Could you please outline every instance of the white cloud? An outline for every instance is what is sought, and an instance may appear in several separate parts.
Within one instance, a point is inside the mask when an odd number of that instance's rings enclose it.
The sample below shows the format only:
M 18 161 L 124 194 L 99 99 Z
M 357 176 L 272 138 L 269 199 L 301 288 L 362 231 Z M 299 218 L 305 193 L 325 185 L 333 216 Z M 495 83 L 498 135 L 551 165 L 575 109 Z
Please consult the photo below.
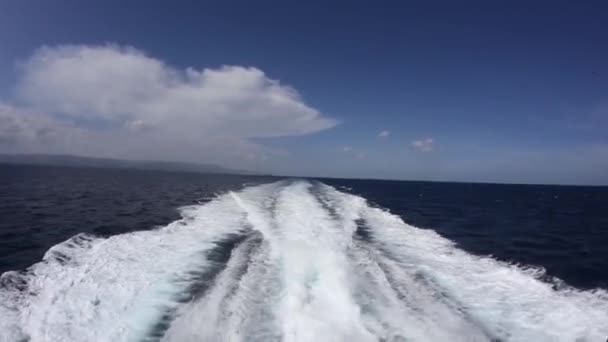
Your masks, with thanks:
M 199 70 L 192 68 L 178 70 L 133 48 L 106 45 L 102 46 L 63 46 L 42 48 L 21 65 L 21 73 L 17 86 L 17 93 L 21 102 L 41 112 L 51 113 L 55 117 L 90 131 L 88 138 L 101 140 L 94 143 L 106 145 L 105 152 L 119 156 L 170 159 L 211 160 L 221 161 L 223 154 L 244 156 L 273 154 L 272 150 L 250 140 L 256 138 L 303 135 L 320 131 L 335 126 L 337 122 L 304 103 L 296 90 L 266 76 L 263 71 L 252 67 L 230 66 Z
M 348 156 L 353 157 L 357 159 L 364 159 L 368 156 L 367 155 L 366 153 L 361 151 L 358 149 L 356 149 L 349 145 L 344 145 L 346 146 L 341 147 L 341 151 L 348 155 Z
M 50 116 L 39 112 L 18 108 L 8 104 L 0 102 L 0 146 L 3 151 L 18 148 L 25 149 L 34 148 L 48 144 L 55 144 L 69 137 L 70 134 L 79 132 L 78 130 L 68 124 L 54 119 Z
M 385 138 L 390 136 L 390 131 L 386 130 L 382 130 L 384 131 L 379 132 L 378 137 L 381 138 Z
M 433 138 L 426 138 L 424 139 L 423 139 L 412 141 L 411 145 L 418 150 L 424 152 L 429 152 L 433 151 L 435 146 L 435 142 Z

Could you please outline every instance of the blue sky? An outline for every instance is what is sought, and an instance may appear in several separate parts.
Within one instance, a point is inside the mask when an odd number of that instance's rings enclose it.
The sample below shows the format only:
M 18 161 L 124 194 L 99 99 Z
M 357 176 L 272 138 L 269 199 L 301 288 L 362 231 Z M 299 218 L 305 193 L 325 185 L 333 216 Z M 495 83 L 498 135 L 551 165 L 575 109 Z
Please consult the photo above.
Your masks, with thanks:
M 0 102 L 5 113 L 0 118 L 0 151 L 68 153 L 115 157 L 199 161 L 280 174 L 315 176 L 534 183 L 608 184 L 608 5 L 599 1 L 511 1 L 411 1 L 260 2 L 108 1 L 4 1 L 0 6 Z M 174 113 L 170 105 L 184 94 L 156 103 L 154 109 L 132 99 L 157 94 L 154 82 L 162 83 L 163 93 L 171 90 L 175 81 L 144 80 L 158 62 L 165 66 L 160 77 L 181 72 L 181 84 L 190 85 L 186 70 L 217 70 L 223 88 L 228 77 L 254 77 L 255 94 L 248 88 L 246 97 L 222 96 L 223 102 L 198 102 L 193 110 L 204 119 Z M 120 58 L 126 55 L 150 67 L 127 79 L 137 66 L 108 71 L 99 58 Z M 115 74 L 121 93 L 112 98 L 112 87 L 88 88 L 86 81 Z M 78 55 L 79 78 L 58 67 L 61 62 Z M 107 98 L 121 106 L 111 108 L 94 98 Z M 218 92 L 207 83 L 203 99 Z M 281 108 L 267 98 L 281 97 Z M 88 75 L 88 70 L 99 70 L 100 75 Z M 42 142 L 32 141 L 47 131 Z M 221 69 L 227 65 L 244 69 Z M 272 88 L 277 80 L 281 89 Z

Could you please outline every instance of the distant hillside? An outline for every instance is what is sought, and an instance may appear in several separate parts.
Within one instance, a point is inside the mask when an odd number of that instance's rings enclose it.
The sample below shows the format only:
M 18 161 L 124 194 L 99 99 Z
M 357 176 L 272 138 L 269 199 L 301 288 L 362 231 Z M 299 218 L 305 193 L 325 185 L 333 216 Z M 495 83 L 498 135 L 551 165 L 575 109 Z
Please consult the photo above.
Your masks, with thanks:
M 66 155 L 26 154 L 0 154 L 0 163 L 16 164 L 35 165 L 67 166 L 72 167 L 87 167 L 106 168 L 129 169 L 161 170 L 164 171 L 182 171 L 206 173 L 241 174 L 252 174 L 252 172 L 237 170 L 233 170 L 214 165 L 180 162 L 123 160 L 119 159 L 100 158 L 96 158 Z

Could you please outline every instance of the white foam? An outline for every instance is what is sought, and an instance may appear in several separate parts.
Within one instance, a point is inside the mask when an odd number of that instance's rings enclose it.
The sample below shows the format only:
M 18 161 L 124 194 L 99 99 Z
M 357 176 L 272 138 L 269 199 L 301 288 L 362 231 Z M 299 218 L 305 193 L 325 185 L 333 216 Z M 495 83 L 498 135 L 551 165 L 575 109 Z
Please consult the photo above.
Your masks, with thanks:
M 328 216 L 308 190 L 310 183 L 299 182 L 283 188 L 266 202 L 241 195 L 237 196 L 239 205 L 247 210 L 247 215 L 254 229 L 259 230 L 267 243 L 251 261 L 246 274 L 241 277 L 238 293 L 228 298 L 227 292 L 234 281 L 234 271 L 240 260 L 238 248 L 233 255 L 233 262 L 219 278 L 212 292 L 208 295 L 184 309 L 166 336 L 167 341 L 211 341 L 215 340 L 238 341 L 267 340 L 272 337 L 288 341 L 333 341 L 347 338 L 358 341 L 375 341 L 374 336 L 368 332 L 361 321 L 360 310 L 351 293 L 349 274 L 351 270 L 345 252 L 353 232 L 347 232 Z M 252 330 L 260 325 L 268 327 L 260 332 Z M 259 314 L 274 322 L 260 321 Z M 258 303 L 253 303 L 253 298 L 266 298 Z
M 278 201 L 276 212 L 277 225 L 282 228 L 279 232 L 281 240 L 280 248 L 283 288 L 283 300 L 279 306 L 280 317 L 285 317 L 282 327 L 284 341 L 354 340 L 359 341 L 376 341 L 374 337 L 363 324 L 360 309 L 353 297 L 351 284 L 353 271 L 352 266 L 348 261 L 345 251 L 351 241 L 352 231 L 331 218 L 327 213 L 309 192 L 310 183 L 299 182 L 285 189 Z
M 363 198 L 343 193 L 331 187 L 303 181 L 295 181 L 250 187 L 241 192 L 222 195 L 207 204 L 183 209 L 183 219 L 156 230 L 119 235 L 104 239 L 78 236 L 49 250 L 43 262 L 33 266 L 25 279 L 28 290 L 0 289 L 0 341 L 13 341 L 28 338 L 32 341 L 143 341 L 165 312 L 173 313 L 167 331 L 161 331 L 163 341 L 405 341 L 491 341 L 604 341 L 608 334 L 608 295 L 603 291 L 555 290 L 552 286 L 539 280 L 535 271 L 468 254 L 432 231 L 414 228 L 388 212 L 368 206 Z M 226 265 L 206 290 L 185 304 L 180 299 L 200 274 L 217 266 L 205 256 L 217 242 L 232 236 L 242 236 L 231 251 Z M 372 241 L 357 237 L 355 220 L 363 220 Z
M 379 248 L 387 251 L 394 259 L 391 273 L 400 284 L 413 283 L 417 277 L 428 285 L 425 289 L 436 288 L 444 299 L 460 306 L 460 311 L 466 313 L 469 318 L 492 337 L 510 341 L 604 341 L 608 335 L 608 294 L 603 290 L 581 291 L 571 288 L 556 290 L 549 284 L 538 280 L 538 270 L 530 268 L 526 269 L 500 262 L 487 257 L 476 257 L 456 248 L 453 243 L 430 230 L 420 229 L 406 224 L 398 217 L 383 210 L 363 205 L 359 197 L 344 194 L 326 187 L 337 205 L 347 210 L 360 210 L 362 218 L 366 221 Z M 461 336 L 452 336 L 451 340 L 467 340 L 468 331 L 464 331 Z M 437 319 L 437 328 L 441 329 L 447 321 Z M 420 299 L 419 289 L 408 288 Z
M 74 241 L 82 241 L 82 236 L 77 236 L 50 249 L 46 254 L 43 261 L 31 267 L 25 279 L 29 285 L 27 291 L 5 289 L 0 291 L 0 341 L 15 341 L 26 335 L 32 341 L 128 341 L 141 339 L 159 318 L 162 312 L 177 305 L 176 297 L 188 287 L 191 271 L 202 270 L 210 265 L 204 258 L 204 253 L 214 247 L 214 242 L 243 229 L 244 212 L 235 203 L 231 196 L 226 194 L 205 205 L 188 207 L 182 210 L 183 219 L 158 229 L 113 236 L 106 239 L 88 237 L 89 243 L 75 245 Z M 64 265 L 53 256 L 58 252 L 63 253 L 69 261 Z M 10 272 L 2 277 L 11 277 Z

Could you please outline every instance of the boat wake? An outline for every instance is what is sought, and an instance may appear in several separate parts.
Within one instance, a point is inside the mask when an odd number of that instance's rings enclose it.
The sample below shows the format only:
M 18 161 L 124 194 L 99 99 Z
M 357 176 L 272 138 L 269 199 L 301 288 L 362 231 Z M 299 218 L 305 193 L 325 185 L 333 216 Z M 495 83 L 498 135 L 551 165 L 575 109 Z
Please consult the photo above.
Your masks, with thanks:
M 567 286 L 541 281 L 541 270 L 522 267 L 468 254 L 434 232 L 405 224 L 400 218 L 381 209 L 369 206 L 363 198 L 342 192 L 321 183 L 305 181 L 282 181 L 224 194 L 205 204 L 181 209 L 183 218 L 162 228 L 102 238 L 81 234 L 51 248 L 41 262 L 22 272 L 7 272 L 0 277 L 0 341 L 392 341 L 604 341 L 608 335 L 608 295 L 604 290 L 582 291 Z

